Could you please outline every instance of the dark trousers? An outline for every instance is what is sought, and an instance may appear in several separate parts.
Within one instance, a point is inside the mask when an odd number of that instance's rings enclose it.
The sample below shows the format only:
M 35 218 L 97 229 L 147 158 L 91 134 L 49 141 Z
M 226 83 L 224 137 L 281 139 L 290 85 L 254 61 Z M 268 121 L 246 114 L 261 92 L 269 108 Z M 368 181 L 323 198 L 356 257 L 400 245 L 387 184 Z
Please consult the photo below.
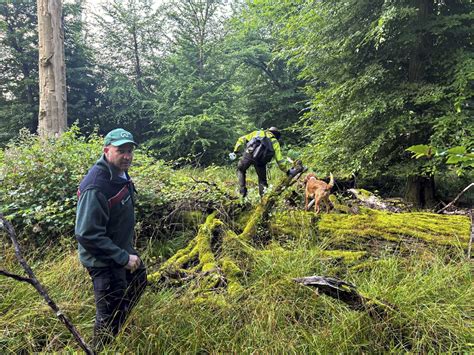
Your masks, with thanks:
M 247 195 L 246 180 L 246 172 L 249 167 L 253 165 L 257 174 L 258 178 L 259 192 L 260 196 L 263 196 L 265 189 L 268 187 L 266 171 L 266 164 L 257 164 L 249 153 L 244 153 L 244 154 L 239 161 L 237 167 L 237 174 L 240 188 L 240 192 L 244 197 Z
M 99 346 L 108 342 L 117 335 L 132 309 L 138 302 L 145 289 L 147 282 L 147 276 L 145 267 L 143 265 L 133 273 L 122 267 L 97 267 L 87 268 L 92 280 L 93 284 L 96 308 L 96 317 L 94 329 L 94 342 L 95 346 Z

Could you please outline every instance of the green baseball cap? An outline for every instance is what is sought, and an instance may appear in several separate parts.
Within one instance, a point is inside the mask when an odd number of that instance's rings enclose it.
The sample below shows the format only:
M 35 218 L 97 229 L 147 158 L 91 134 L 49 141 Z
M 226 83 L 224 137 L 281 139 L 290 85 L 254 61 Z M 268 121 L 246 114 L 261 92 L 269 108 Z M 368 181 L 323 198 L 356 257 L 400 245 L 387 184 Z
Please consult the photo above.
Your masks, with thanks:
M 138 145 L 134 140 L 133 135 L 129 132 L 121 128 L 118 128 L 111 131 L 105 136 L 104 141 L 104 146 L 112 145 L 115 146 L 120 146 L 124 144 L 130 143 L 136 145 L 134 146 L 138 146 Z

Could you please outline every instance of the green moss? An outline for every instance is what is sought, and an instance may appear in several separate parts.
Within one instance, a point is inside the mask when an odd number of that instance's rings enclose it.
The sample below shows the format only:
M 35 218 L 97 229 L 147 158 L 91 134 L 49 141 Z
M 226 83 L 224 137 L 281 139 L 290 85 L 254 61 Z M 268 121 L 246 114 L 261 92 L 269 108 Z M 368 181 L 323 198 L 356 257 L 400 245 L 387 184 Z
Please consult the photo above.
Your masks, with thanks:
M 217 264 L 211 248 L 211 240 L 213 231 L 218 227 L 222 225 L 221 221 L 215 218 L 217 212 L 214 212 L 207 217 L 205 222 L 199 229 L 197 236 L 184 248 L 180 250 L 163 264 L 157 272 L 148 275 L 148 281 L 151 283 L 156 282 L 166 275 L 175 273 L 178 271 L 183 271 L 185 265 L 189 264 L 196 260 L 196 265 L 189 270 L 190 273 L 194 273 L 202 271 L 206 272 L 217 269 Z
M 329 199 L 333 206 L 335 211 L 346 213 L 351 213 L 351 211 L 350 207 L 347 206 L 339 202 L 339 201 L 335 195 L 331 194 L 329 197 Z
M 302 210 L 291 210 L 289 211 L 282 211 L 273 214 L 269 226 L 271 234 L 275 236 L 290 236 L 295 238 L 311 236 L 311 230 L 317 228 L 317 222 L 320 217 Z
M 198 296 L 193 299 L 193 303 L 205 306 L 220 308 L 224 308 L 229 306 L 224 295 L 220 294 L 211 293 L 207 294 Z
M 407 239 L 415 239 L 442 245 L 461 246 L 467 246 L 470 230 L 470 222 L 468 217 L 462 216 L 451 216 L 428 213 L 391 213 L 373 210 L 364 210 L 364 213 L 356 215 L 323 214 L 318 225 L 320 233 L 327 236 L 335 242 L 347 241 L 348 242 L 356 242 L 361 239 L 377 238 L 395 242 Z
M 237 294 L 242 292 L 244 288 L 240 283 L 238 278 L 242 276 L 242 270 L 229 258 L 222 258 L 220 262 L 221 262 L 222 271 L 226 277 L 227 281 L 227 290 L 229 294 Z
M 243 231 L 238 237 L 246 241 L 250 241 L 256 234 L 257 227 L 261 221 L 262 219 L 263 214 L 265 210 L 265 204 L 262 202 L 256 207 L 253 213 L 248 220 L 248 221 Z
M 228 258 L 222 258 L 220 262 L 221 262 L 222 269 L 228 278 L 236 278 L 242 275 L 242 271 L 233 261 Z
M 356 195 L 361 197 L 364 198 L 368 198 L 374 195 L 373 193 L 367 190 L 363 189 L 352 189 L 355 191 Z

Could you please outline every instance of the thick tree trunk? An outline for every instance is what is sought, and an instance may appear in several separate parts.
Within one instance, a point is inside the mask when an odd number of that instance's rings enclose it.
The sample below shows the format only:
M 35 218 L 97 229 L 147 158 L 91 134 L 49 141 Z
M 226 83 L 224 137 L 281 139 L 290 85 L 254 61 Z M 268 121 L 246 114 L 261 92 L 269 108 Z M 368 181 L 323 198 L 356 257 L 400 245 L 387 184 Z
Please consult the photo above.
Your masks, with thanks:
M 426 32 L 417 32 L 417 45 L 412 51 L 410 56 L 408 72 L 408 80 L 411 82 L 417 82 L 423 80 L 424 72 L 424 64 L 429 54 L 432 45 L 431 42 L 432 40 Z M 430 0 L 416 0 L 415 5 L 418 11 L 418 23 L 424 24 L 433 12 L 433 2 Z
M 413 203 L 413 205 L 417 207 L 430 208 L 434 207 L 436 203 L 435 196 L 435 186 L 433 177 L 409 176 L 407 181 L 407 185 L 405 195 L 405 199 L 409 202 Z
M 38 134 L 43 137 L 52 137 L 57 136 L 64 132 L 67 128 L 66 89 L 66 76 L 64 54 L 64 31 L 62 19 L 62 7 L 61 0 L 37 0 L 38 10 L 39 57 L 39 92 L 40 100 L 39 105 L 38 128 Z
M 426 177 L 422 178 L 423 198 L 424 199 L 423 203 L 423 207 L 426 208 L 433 208 L 436 206 L 437 202 L 435 196 L 435 186 L 434 177 L 432 176 L 430 177 Z

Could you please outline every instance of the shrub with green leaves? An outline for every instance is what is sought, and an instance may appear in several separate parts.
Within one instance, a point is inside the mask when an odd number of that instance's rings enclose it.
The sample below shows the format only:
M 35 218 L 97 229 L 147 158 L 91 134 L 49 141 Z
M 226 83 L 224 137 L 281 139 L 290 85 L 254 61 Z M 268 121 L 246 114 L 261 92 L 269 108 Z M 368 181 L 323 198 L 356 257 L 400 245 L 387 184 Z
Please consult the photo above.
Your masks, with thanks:
M 78 126 L 73 126 L 70 130 L 57 139 L 41 139 L 23 130 L 17 139 L 8 144 L 3 154 L 3 166 L 0 166 L 3 181 L 0 187 L 0 211 L 13 222 L 18 234 L 29 235 L 28 239 L 32 241 L 41 242 L 62 234 L 71 234 L 74 226 L 77 187 L 82 177 L 96 160 L 101 150 L 101 139 L 95 133 L 88 138 L 79 137 L 79 130 Z
M 0 210 L 13 224 L 18 234 L 26 236 L 28 241 L 38 245 L 46 241 L 53 241 L 62 235 L 73 236 L 78 185 L 87 172 L 102 154 L 103 139 L 95 133 L 88 137 L 80 136 L 78 126 L 73 126 L 70 130 L 57 139 L 42 139 L 23 130 L 16 140 L 8 144 L 5 150 L 0 152 L 0 180 L 3 179 L 0 189 Z M 130 174 L 138 190 L 137 207 L 137 232 L 146 237 L 157 235 L 168 236 L 174 232 L 169 227 L 182 229 L 183 217 L 182 210 L 204 210 L 225 201 L 223 195 L 229 193 L 226 183 L 229 175 L 228 169 L 212 166 L 205 170 L 185 169 L 175 170 L 168 164 L 162 161 L 158 161 L 139 148 L 135 153 L 134 162 Z

